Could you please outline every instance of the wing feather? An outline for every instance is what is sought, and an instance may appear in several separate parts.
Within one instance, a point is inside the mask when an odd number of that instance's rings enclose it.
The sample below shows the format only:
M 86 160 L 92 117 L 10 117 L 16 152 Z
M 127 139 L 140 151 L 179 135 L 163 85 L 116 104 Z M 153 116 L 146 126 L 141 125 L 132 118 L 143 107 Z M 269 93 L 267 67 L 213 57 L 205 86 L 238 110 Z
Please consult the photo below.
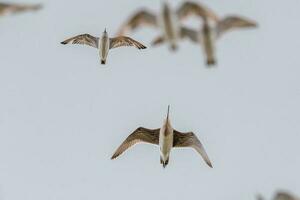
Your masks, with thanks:
M 81 34 L 83 35 L 79 35 L 66 40 L 60 43 L 63 44 L 70 44 L 68 43 L 75 44 L 88 45 L 93 47 L 98 48 L 99 38 L 97 37 L 92 36 L 88 34 Z
M 157 21 L 157 17 L 152 13 L 146 10 L 141 10 L 132 16 L 127 22 L 122 25 L 118 33 L 118 35 L 124 35 L 126 32 L 135 30 L 137 28 L 141 26 L 150 26 L 155 27 L 158 25 Z
M 41 4 L 31 5 L 14 4 L 0 3 L 0 15 L 3 15 L 13 13 L 15 13 L 27 11 L 33 10 L 32 11 L 41 9 L 42 7 L 42 5 Z
M 193 15 L 198 16 L 204 18 L 213 19 L 211 20 L 218 21 L 219 19 L 219 17 L 210 9 L 203 5 L 199 3 L 188 1 L 189 2 L 184 2 L 177 11 L 177 15 L 180 20 L 190 16 Z
M 133 40 L 132 38 L 123 36 L 118 36 L 120 37 L 112 38 L 110 40 L 110 49 L 116 48 L 124 46 L 133 46 L 139 49 L 144 49 L 147 47 L 137 41 Z
M 111 159 L 115 159 L 129 148 L 135 144 L 143 142 L 158 145 L 159 143 L 159 130 L 161 129 L 148 129 L 141 127 L 137 128 L 132 134 L 127 137 L 126 139 L 119 147 L 115 152 Z
M 224 33 L 230 30 L 232 30 L 238 28 L 252 28 L 257 27 L 257 23 L 253 21 L 242 17 L 236 16 L 229 16 L 218 22 L 217 27 L 217 35 L 220 36 Z
M 195 149 L 202 157 L 209 167 L 210 166 L 212 169 L 212 165 L 210 160 L 202 144 L 195 134 L 192 132 L 184 133 L 174 130 L 174 140 L 173 147 L 190 147 Z

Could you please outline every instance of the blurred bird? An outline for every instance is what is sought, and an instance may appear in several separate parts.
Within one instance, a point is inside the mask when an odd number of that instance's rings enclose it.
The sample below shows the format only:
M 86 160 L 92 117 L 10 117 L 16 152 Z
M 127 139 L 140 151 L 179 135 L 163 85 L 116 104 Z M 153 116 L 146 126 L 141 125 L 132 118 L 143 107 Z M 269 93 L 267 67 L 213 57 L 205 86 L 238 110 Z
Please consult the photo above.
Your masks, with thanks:
M 136 41 L 129 37 L 121 36 L 113 38 L 109 38 L 107 31 L 105 29 L 101 37 L 95 37 L 88 34 L 84 34 L 73 37 L 62 42 L 60 43 L 63 44 L 69 44 L 69 43 L 73 44 L 77 44 L 88 45 L 96 48 L 99 49 L 99 53 L 101 60 L 101 64 L 106 64 L 106 60 L 110 49 L 116 48 L 124 46 L 133 46 L 139 49 L 146 49 L 146 46 Z
M 115 152 L 111 159 L 115 159 L 116 158 L 129 148 L 135 144 L 143 142 L 152 144 L 159 145 L 160 149 L 160 162 L 164 168 L 168 165 L 170 153 L 172 148 L 189 147 L 194 148 L 202 157 L 209 167 L 213 168 L 211 162 L 203 146 L 197 137 L 193 132 L 182 133 L 172 128 L 170 121 L 169 114 L 170 107 L 169 106 L 166 119 L 164 122 L 162 127 L 157 129 L 149 129 L 141 127 L 137 129 L 130 135 L 126 139 Z
M 138 12 L 131 17 L 126 23 L 122 25 L 118 33 L 119 35 L 123 35 L 126 32 L 137 29 L 139 27 L 146 26 L 150 26 L 161 29 L 162 34 L 151 43 L 156 44 L 167 42 L 169 45 L 171 50 L 175 51 L 178 45 L 178 41 L 180 38 L 180 23 L 179 21 L 191 15 L 201 16 L 213 19 L 214 20 L 218 20 L 218 17 L 210 10 L 204 6 L 198 3 L 186 2 L 181 5 L 179 9 L 175 10 L 171 9 L 167 2 L 165 1 L 162 7 L 162 11 L 160 15 L 156 15 L 156 14 L 144 9 Z
M 0 15 L 4 16 L 5 15 L 18 13 L 28 11 L 34 11 L 38 10 L 42 8 L 42 5 L 40 4 L 31 5 L 19 4 L 1 3 L 0 4 Z
M 293 195 L 287 192 L 283 191 L 279 191 L 279 193 L 278 191 L 274 198 L 274 200 L 300 200 L 300 198 L 296 197 Z
M 181 38 L 188 38 L 192 41 L 201 45 L 204 49 L 205 54 L 207 59 L 207 66 L 212 66 L 216 64 L 215 53 L 215 46 L 216 40 L 220 38 L 223 34 L 231 30 L 234 30 L 240 28 L 252 28 L 257 27 L 257 23 L 251 20 L 246 19 L 246 18 L 235 16 L 228 16 L 223 19 L 218 21 L 214 26 L 210 24 L 207 18 L 204 18 L 204 22 L 200 31 L 196 31 L 185 27 L 181 28 Z

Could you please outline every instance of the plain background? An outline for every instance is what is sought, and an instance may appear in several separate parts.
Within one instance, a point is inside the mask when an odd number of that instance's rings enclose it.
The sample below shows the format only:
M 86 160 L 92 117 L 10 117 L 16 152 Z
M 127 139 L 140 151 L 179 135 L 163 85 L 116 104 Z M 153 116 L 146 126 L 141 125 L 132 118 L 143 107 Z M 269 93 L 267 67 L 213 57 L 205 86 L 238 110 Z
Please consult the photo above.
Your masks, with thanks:
M 65 0 L 43 0 L 44 9 L 35 13 L 28 13 L 1 18 L 0 43 L 0 196 L 0 200 L 54 200 L 139 199 L 148 200 L 159 199 L 254 200 L 257 193 L 263 194 L 269 200 L 277 189 L 286 189 L 300 195 L 299 179 L 300 159 L 299 154 L 300 70 L 299 49 L 300 45 L 299 12 L 299 0 L 278 1 L 268 0 L 203 0 L 202 2 L 214 10 L 221 16 L 228 14 L 238 14 L 259 21 L 259 29 L 232 32 L 225 35 L 217 44 L 218 68 L 206 69 L 201 48 L 187 41 L 180 42 L 180 50 L 173 55 L 166 46 L 139 51 L 133 48 L 122 48 L 111 51 L 106 66 L 101 66 L 96 50 L 92 48 L 79 46 L 64 46 L 59 43 L 68 37 L 83 33 L 100 35 L 106 27 L 110 34 L 114 34 L 120 25 L 135 11 L 143 7 L 158 12 L 161 6 L 160 0 L 143 1 L 137 0 L 87 0 L 83 1 Z M 200 156 L 191 149 L 172 150 L 170 163 L 165 170 L 160 164 L 158 147 L 148 145 L 136 145 L 117 160 L 111 161 L 110 157 L 121 142 L 137 127 L 157 128 L 161 126 L 169 103 L 171 107 L 171 118 L 174 128 L 181 131 L 194 131 L 203 143 L 214 165 L 214 170 L 207 167 Z M 147 27 L 130 35 L 148 46 L 153 38 L 161 33 Z M 188 23 L 198 28 L 200 22 L 192 18 Z M 173 8 L 179 7 L 181 0 L 171 1 Z M 38 3 L 33 0 L 26 3 Z

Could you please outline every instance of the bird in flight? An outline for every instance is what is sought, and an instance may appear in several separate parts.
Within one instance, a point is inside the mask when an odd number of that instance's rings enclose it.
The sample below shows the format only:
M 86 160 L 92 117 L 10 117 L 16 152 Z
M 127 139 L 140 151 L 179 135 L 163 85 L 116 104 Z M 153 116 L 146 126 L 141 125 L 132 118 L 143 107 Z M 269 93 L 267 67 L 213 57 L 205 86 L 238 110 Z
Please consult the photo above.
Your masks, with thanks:
M 181 32 L 181 37 L 184 38 L 188 38 L 192 41 L 196 43 L 201 45 L 203 48 L 206 56 L 207 62 L 207 66 L 213 66 L 216 64 L 215 53 L 215 44 L 217 39 L 218 39 L 225 33 L 232 30 L 244 28 L 253 28 L 257 27 L 257 23 L 251 20 L 238 16 L 228 16 L 223 19 L 219 20 L 214 26 L 210 24 L 208 19 L 204 17 L 203 19 L 203 23 L 202 27 L 200 31 L 196 31 L 185 27 L 182 27 Z
M 109 50 L 120 47 L 127 46 L 133 46 L 139 49 L 147 49 L 145 48 L 147 47 L 131 38 L 130 37 L 120 36 L 114 38 L 110 38 L 107 33 L 106 29 L 105 29 L 101 37 L 95 37 L 91 35 L 87 34 L 84 34 L 73 37 L 62 42 L 60 43 L 66 45 L 67 44 L 71 43 L 72 44 L 76 44 L 87 45 L 98 49 L 98 52 L 100 56 L 101 60 L 101 64 L 106 64 L 106 62 Z
M 297 197 L 285 191 L 281 191 L 277 192 L 277 193 L 274 198 L 274 200 L 300 200 L 300 198 Z
M 24 4 L 20 4 L 4 3 L 0 3 L 0 15 L 5 15 L 18 13 L 28 11 L 33 11 L 38 10 L 42 8 L 42 5 L 40 4 L 30 5 Z
M 111 159 L 115 159 L 129 148 L 134 145 L 138 143 L 148 143 L 158 145 L 160 149 L 160 162 L 164 168 L 168 165 L 170 153 L 172 148 L 180 148 L 189 147 L 195 149 L 202 157 L 208 166 L 212 168 L 212 164 L 201 142 L 193 132 L 185 132 L 187 133 L 180 132 L 172 128 L 169 115 L 170 106 L 168 106 L 167 116 L 164 122 L 162 127 L 157 129 L 149 129 L 141 127 L 138 128 L 130 135 L 127 138 L 119 147 L 115 152 L 111 158 Z
M 161 35 L 154 39 L 153 44 L 157 44 L 165 42 L 169 44 L 170 49 L 174 51 L 178 48 L 178 41 L 180 38 L 180 33 L 181 29 L 180 20 L 192 15 L 200 16 L 204 16 L 209 18 L 213 20 L 218 20 L 217 16 L 209 9 L 202 5 L 198 3 L 190 2 L 186 2 L 181 5 L 177 10 L 173 9 L 169 6 L 167 2 L 164 2 L 162 8 L 161 14 L 157 14 L 150 11 L 144 9 L 139 11 L 132 16 L 129 20 L 122 25 L 118 33 L 119 35 L 123 35 L 123 34 L 136 29 L 143 26 L 149 26 L 157 28 L 161 31 Z

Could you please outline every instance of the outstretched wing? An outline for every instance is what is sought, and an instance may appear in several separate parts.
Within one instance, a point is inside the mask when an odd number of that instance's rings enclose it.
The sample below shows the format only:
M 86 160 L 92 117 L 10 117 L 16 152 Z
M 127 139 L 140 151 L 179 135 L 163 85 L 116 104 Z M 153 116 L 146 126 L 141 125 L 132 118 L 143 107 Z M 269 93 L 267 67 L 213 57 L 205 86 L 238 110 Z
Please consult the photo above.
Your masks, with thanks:
M 219 19 L 219 17 L 211 10 L 205 6 L 199 3 L 193 2 L 188 1 L 188 2 L 183 3 L 179 9 L 177 11 L 177 15 L 180 20 L 190 16 L 193 15 L 198 16 L 204 18 L 213 19 L 211 20 L 218 21 Z
M 275 196 L 274 199 L 275 200 L 298 200 L 300 199 L 291 194 L 285 191 L 278 191 Z
M 257 23 L 253 21 L 242 17 L 236 16 L 229 16 L 218 22 L 217 29 L 217 35 L 220 36 L 224 33 L 230 30 L 238 28 L 252 28 L 257 27 Z
M 8 14 L 21 12 L 26 11 L 31 11 L 38 10 L 42 8 L 42 5 L 38 4 L 34 5 L 11 4 L 4 3 L 0 3 L 0 15 L 3 15 Z
M 68 43 L 75 44 L 88 45 L 93 47 L 98 48 L 99 38 L 97 37 L 92 36 L 88 34 L 81 34 L 83 35 L 79 35 L 66 40 L 60 43 L 63 44 L 70 44 Z
M 124 25 L 122 25 L 118 33 L 118 35 L 123 35 L 128 31 L 134 30 L 140 26 L 152 26 L 156 27 L 158 25 L 156 16 L 150 12 L 146 10 L 142 10 L 133 15 Z
M 124 142 L 119 147 L 111 158 L 111 159 L 115 159 L 116 158 L 129 148 L 135 144 L 143 142 L 158 145 L 159 143 L 159 130 L 161 129 L 148 129 L 141 127 L 137 129 L 132 133 L 132 134 L 128 136 Z
M 210 160 L 202 144 L 197 137 L 193 132 L 184 133 L 174 130 L 174 140 L 173 147 L 190 147 L 195 149 L 202 157 L 209 167 L 210 166 L 212 169 L 212 165 Z
M 115 38 L 110 38 L 110 49 L 111 49 L 124 46 L 133 46 L 139 49 L 144 49 L 147 47 L 137 41 L 133 40 L 132 38 L 123 36 L 120 36 Z
M 199 35 L 200 33 L 194 30 L 184 27 L 182 27 L 181 30 L 181 38 L 187 38 L 194 42 L 200 42 L 200 39 Z

